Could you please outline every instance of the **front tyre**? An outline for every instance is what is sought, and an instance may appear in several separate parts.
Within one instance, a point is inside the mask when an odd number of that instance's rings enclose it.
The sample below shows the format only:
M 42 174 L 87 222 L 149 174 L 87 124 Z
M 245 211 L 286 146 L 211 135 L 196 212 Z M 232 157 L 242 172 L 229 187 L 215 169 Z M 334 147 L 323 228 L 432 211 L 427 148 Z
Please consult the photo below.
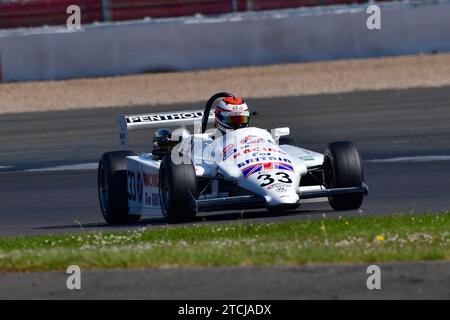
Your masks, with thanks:
M 169 154 L 162 159 L 159 172 L 159 188 L 161 208 L 163 214 L 170 223 L 176 223 L 193 221 L 196 216 L 196 212 L 191 203 L 191 197 L 190 192 L 195 199 L 197 196 L 197 181 L 194 167 L 192 163 L 184 164 L 174 164 Z
M 324 153 L 324 171 L 325 187 L 330 188 L 362 187 L 364 182 L 362 166 L 359 154 L 354 144 L 346 141 L 330 143 Z M 358 209 L 361 205 L 363 200 L 363 194 L 350 194 L 346 195 L 340 195 L 327 197 L 332 208 L 337 211 Z
M 98 193 L 101 211 L 105 221 L 109 224 L 117 224 L 135 222 L 139 221 L 141 215 L 129 215 L 128 201 L 127 172 L 126 157 L 135 154 L 130 151 L 114 151 L 103 154 L 98 167 Z

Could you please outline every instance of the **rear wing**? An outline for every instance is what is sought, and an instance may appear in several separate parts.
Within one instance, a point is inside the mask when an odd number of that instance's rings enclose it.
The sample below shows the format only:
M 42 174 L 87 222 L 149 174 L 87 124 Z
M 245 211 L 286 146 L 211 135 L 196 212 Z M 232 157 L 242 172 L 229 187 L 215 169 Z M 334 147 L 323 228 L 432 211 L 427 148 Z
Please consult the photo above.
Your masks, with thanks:
M 119 138 L 121 147 L 125 147 L 127 145 L 128 135 L 128 131 L 143 129 L 169 127 L 182 127 L 188 125 L 194 125 L 196 122 L 199 126 L 199 130 L 201 130 L 201 122 L 204 110 L 190 110 L 188 111 L 183 111 L 165 112 L 148 114 L 134 115 L 127 115 L 119 114 L 117 118 L 119 129 Z M 214 113 L 210 111 L 208 122 L 212 122 L 214 119 Z

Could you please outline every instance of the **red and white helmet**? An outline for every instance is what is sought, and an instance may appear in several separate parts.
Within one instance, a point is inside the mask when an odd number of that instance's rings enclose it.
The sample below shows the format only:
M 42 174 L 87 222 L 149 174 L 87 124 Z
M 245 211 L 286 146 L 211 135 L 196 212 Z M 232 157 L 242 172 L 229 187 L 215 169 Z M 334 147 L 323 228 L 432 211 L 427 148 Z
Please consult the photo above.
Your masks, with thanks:
M 249 109 L 247 105 L 243 99 L 234 97 L 228 97 L 220 100 L 215 110 L 215 126 L 224 133 L 227 129 L 231 130 L 248 127 L 249 123 Z

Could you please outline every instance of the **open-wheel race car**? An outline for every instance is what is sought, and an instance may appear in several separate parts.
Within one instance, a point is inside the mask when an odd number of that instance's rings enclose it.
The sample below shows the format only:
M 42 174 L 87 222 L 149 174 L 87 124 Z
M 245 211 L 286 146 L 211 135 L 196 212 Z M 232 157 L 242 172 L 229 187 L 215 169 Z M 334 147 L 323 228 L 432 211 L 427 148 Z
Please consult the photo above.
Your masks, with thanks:
M 203 110 L 157 113 L 138 115 L 118 115 L 121 150 L 104 153 L 98 165 L 98 191 L 101 210 L 105 220 L 110 224 L 138 221 L 142 216 L 157 217 L 164 216 L 171 223 L 193 221 L 198 212 L 253 209 L 265 208 L 273 212 L 295 209 L 312 198 L 325 198 L 334 210 L 349 210 L 359 208 L 368 189 L 364 182 L 362 165 L 358 151 L 352 143 L 344 141 L 330 143 L 323 154 L 301 148 L 289 136 L 289 128 L 261 129 L 245 125 L 223 132 L 216 127 L 208 129 L 208 123 L 217 122 L 218 111 L 222 112 L 229 123 L 233 123 L 233 117 L 246 120 L 250 115 L 242 100 L 228 93 L 218 93 L 211 97 Z M 126 150 L 129 130 L 156 128 L 153 140 L 153 149 L 149 152 L 136 153 Z M 217 101 L 225 101 L 231 109 L 224 110 L 217 106 Z M 190 133 L 185 127 L 194 125 L 194 133 Z M 166 128 L 175 127 L 173 131 Z

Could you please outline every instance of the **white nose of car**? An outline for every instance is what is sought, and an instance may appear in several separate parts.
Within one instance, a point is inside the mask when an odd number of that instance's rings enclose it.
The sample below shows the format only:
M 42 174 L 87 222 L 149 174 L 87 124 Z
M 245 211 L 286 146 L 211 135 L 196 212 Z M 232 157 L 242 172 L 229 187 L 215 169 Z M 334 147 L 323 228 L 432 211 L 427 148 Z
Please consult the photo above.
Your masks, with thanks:
M 266 201 L 268 207 L 276 208 L 279 207 L 283 207 L 292 205 L 294 207 L 298 205 L 299 205 L 299 197 L 297 193 L 290 192 L 286 192 L 285 194 L 275 196 L 271 195 L 270 194 L 265 196 Z

